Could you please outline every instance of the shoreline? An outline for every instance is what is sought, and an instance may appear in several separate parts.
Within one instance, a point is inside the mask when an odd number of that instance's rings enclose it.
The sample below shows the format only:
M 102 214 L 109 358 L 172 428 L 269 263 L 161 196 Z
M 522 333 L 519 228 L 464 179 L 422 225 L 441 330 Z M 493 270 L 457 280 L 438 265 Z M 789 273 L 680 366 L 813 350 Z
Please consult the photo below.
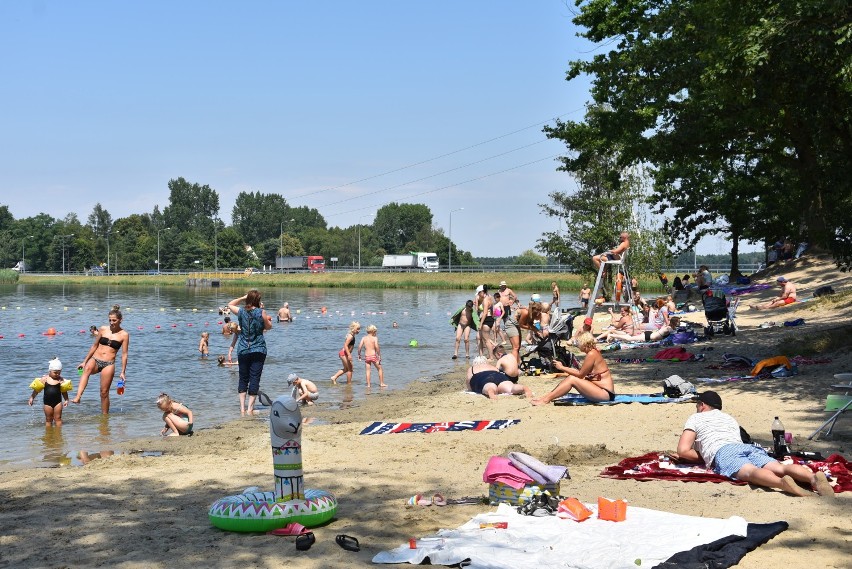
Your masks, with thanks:
M 496 401 L 464 393 L 461 370 L 369 397 L 349 409 L 307 409 L 303 414 L 325 421 L 305 424 L 303 436 L 305 486 L 335 493 L 340 503 L 335 520 L 314 530 L 317 542 L 309 551 L 296 551 L 292 538 L 224 532 L 210 526 L 205 513 L 214 501 L 252 486 L 271 491 L 274 477 L 267 420 L 239 419 L 198 431 L 193 437 L 143 438 L 120 448 L 164 452 L 163 456 L 117 455 L 77 467 L 0 472 L 0 479 L 3 561 L 8 566 L 49 567 L 65 565 L 169 568 L 178 565 L 327 568 L 368 565 L 375 554 L 444 528 L 453 528 L 495 507 L 481 504 L 405 508 L 410 495 L 442 493 L 447 499 L 488 495 L 481 475 L 490 456 L 523 451 L 545 462 L 568 466 L 571 479 L 562 483 L 562 493 L 590 503 L 600 496 L 626 499 L 630 505 L 704 517 L 742 516 L 749 522 L 787 521 L 791 528 L 744 557 L 738 567 L 753 569 L 780 566 L 844 567 L 852 523 L 848 515 L 852 493 L 838 494 L 833 501 L 791 497 L 775 491 L 728 484 L 623 481 L 599 477 L 600 471 L 626 457 L 673 449 L 693 406 L 684 404 L 563 407 L 534 407 L 525 399 L 505 395 Z M 658 348 L 637 349 L 608 355 L 618 394 L 660 391 L 663 378 L 676 373 L 687 380 L 724 373 L 706 368 L 730 352 L 770 358 L 783 346 L 810 347 L 824 334 L 852 322 L 852 300 L 848 294 L 832 300 L 802 303 L 773 312 L 741 312 L 739 334 L 685 346 L 691 353 L 705 352 L 706 362 L 613 363 L 612 357 L 649 358 Z M 830 440 L 807 441 L 807 436 L 830 415 L 822 409 L 836 373 L 852 370 L 849 340 L 813 357 L 830 358 L 832 362 L 801 365 L 799 376 L 713 385 L 723 398 L 725 407 L 758 442 L 768 445 L 772 420 L 777 414 L 794 437 L 793 448 L 852 455 L 852 428 L 848 416 L 840 419 Z M 520 419 L 520 423 L 501 430 L 363 436 L 357 433 L 374 421 L 418 422 Z M 804 291 L 825 280 L 816 265 L 796 281 Z M 551 376 L 521 377 L 539 395 L 556 383 Z M 338 533 L 357 537 L 362 551 L 346 552 L 333 541 Z M 806 326 L 757 328 L 765 320 L 783 321 L 802 317 Z M 774 289 L 748 295 L 755 302 L 778 293 Z M 35 530 L 53 537 L 33 547 Z

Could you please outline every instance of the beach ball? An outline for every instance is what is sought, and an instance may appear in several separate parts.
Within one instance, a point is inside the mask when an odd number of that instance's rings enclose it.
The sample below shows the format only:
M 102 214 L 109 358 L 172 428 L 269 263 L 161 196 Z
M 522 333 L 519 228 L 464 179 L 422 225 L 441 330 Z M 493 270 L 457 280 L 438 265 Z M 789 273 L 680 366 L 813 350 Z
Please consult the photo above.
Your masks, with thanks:
M 410 339 L 409 346 L 412 347 L 418 347 L 418 342 L 416 339 L 412 339 L 411 341 Z

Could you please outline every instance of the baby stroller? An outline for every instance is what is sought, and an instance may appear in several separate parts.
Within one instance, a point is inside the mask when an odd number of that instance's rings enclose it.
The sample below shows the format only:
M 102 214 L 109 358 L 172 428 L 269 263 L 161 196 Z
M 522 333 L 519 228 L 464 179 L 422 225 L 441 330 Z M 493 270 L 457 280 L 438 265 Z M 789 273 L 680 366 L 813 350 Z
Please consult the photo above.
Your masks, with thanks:
M 548 335 L 540 340 L 533 346 L 528 347 L 526 353 L 522 354 L 519 366 L 522 371 L 528 374 L 534 370 L 549 373 L 557 371 L 553 365 L 554 360 L 557 360 L 567 367 L 580 367 L 573 353 L 568 352 L 561 342 L 570 338 L 573 325 L 574 314 L 564 314 L 556 313 L 548 326 Z
M 738 297 L 732 304 L 719 289 L 714 291 L 707 291 L 707 294 L 703 297 L 704 313 L 708 324 L 705 328 L 705 337 L 711 338 L 715 334 L 722 333 L 722 334 L 735 336 L 737 329 L 735 321 L 735 313 L 738 302 Z

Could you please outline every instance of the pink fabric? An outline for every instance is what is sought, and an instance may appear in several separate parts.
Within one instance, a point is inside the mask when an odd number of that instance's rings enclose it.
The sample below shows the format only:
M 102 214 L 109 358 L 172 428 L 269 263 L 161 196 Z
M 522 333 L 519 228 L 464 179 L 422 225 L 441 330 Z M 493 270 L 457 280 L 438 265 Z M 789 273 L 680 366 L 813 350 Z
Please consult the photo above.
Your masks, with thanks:
M 534 482 L 532 478 L 520 470 L 513 466 L 507 457 L 497 456 L 492 456 L 486 466 L 483 476 L 483 481 L 489 483 L 493 483 L 497 482 L 505 484 L 517 490 L 522 488 L 526 485 Z

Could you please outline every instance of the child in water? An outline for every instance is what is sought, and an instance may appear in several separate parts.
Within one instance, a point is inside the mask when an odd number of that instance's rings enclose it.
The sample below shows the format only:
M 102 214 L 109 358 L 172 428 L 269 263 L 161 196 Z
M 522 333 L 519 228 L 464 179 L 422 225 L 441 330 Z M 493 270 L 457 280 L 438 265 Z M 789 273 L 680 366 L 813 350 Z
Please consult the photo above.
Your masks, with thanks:
M 201 337 L 198 349 L 201 354 L 201 357 L 204 358 L 208 357 L 209 351 L 209 332 L 201 332 Z
M 221 354 L 217 356 L 218 367 L 219 366 L 221 367 L 238 365 L 238 362 L 230 361 L 226 361 L 226 356 Z
M 182 404 L 174 401 L 165 393 L 161 393 L 157 400 L 157 406 L 163 413 L 163 419 L 166 425 L 161 432 L 161 436 L 169 436 L 192 435 L 193 423 L 193 415 L 192 411 Z
M 358 352 L 358 359 L 361 360 L 361 353 L 362 349 L 365 351 L 364 360 L 366 367 L 366 384 L 369 388 L 371 384 L 371 365 L 375 366 L 378 372 L 380 383 L 380 387 L 386 387 L 383 377 L 383 369 L 381 365 L 381 359 L 380 348 L 377 336 L 377 327 L 371 324 L 366 328 L 367 336 L 363 337 L 359 345 Z
M 33 391 L 28 400 L 28 405 L 32 406 L 35 398 L 39 391 L 44 391 L 43 398 L 43 407 L 45 415 L 45 425 L 50 426 L 54 425 L 58 426 L 62 426 L 62 413 L 63 407 L 67 407 L 69 400 L 67 390 L 63 390 L 61 385 L 66 380 L 61 376 L 62 364 L 58 358 L 55 358 L 49 362 L 49 373 L 36 380 L 31 385 Z
M 314 382 L 301 378 L 296 373 L 291 373 L 288 377 L 288 384 L 296 387 L 298 394 L 297 402 L 303 405 L 313 405 L 313 401 L 317 400 L 319 396 L 318 389 Z

